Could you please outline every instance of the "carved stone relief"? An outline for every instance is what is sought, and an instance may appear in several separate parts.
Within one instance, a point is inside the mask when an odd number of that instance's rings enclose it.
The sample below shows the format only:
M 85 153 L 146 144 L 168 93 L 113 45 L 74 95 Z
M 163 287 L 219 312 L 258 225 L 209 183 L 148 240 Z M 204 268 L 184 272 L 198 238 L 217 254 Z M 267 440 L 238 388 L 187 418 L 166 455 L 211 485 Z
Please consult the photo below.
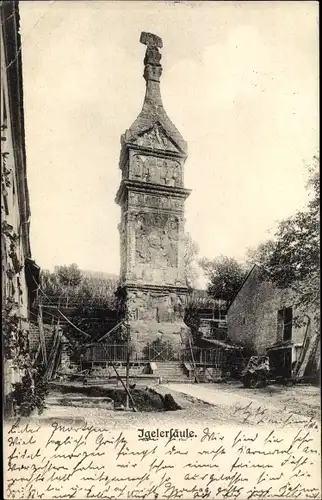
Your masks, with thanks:
M 170 141 L 161 128 L 156 123 L 151 130 L 144 134 L 140 136 L 134 141 L 137 145 L 147 147 L 154 148 L 162 150 L 174 151 L 178 151 L 174 144 Z
M 129 202 L 132 205 L 144 207 L 158 208 L 162 209 L 171 210 L 183 211 L 184 203 L 182 199 L 171 197 L 164 197 L 160 196 L 141 193 L 130 193 Z
M 133 179 L 138 180 L 170 186 L 181 186 L 182 182 L 181 167 L 178 161 L 150 156 L 135 155 L 132 160 L 131 167 L 131 171 Z
M 186 300 L 186 296 L 173 292 L 160 294 L 152 292 L 143 292 L 138 290 L 129 292 L 128 297 L 128 309 L 131 319 L 136 319 L 137 315 L 141 319 L 156 319 L 161 322 L 170 322 L 179 321 L 183 319 Z
M 179 222 L 176 216 L 159 213 L 141 213 L 136 217 L 135 240 L 136 245 L 135 258 L 137 263 L 144 264 L 149 264 L 155 267 L 161 268 L 168 267 L 176 267 L 178 259 Z

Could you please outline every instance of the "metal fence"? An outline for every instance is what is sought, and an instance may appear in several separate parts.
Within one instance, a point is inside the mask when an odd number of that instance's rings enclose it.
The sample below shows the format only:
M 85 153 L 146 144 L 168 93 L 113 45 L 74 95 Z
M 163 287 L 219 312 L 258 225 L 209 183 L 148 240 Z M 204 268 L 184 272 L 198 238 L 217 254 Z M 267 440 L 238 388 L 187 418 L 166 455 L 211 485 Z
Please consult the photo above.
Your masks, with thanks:
M 202 365 L 221 366 L 224 360 L 224 352 L 221 347 L 211 348 L 202 348 L 195 347 L 191 348 L 185 348 L 181 349 L 181 360 L 188 362 L 193 362 L 197 365 Z
M 159 346 L 152 344 L 146 344 L 139 349 L 135 349 L 124 344 L 111 344 L 95 343 L 88 347 L 84 354 L 83 361 L 92 363 L 107 362 L 126 362 L 129 353 L 129 358 L 131 362 L 158 362 L 166 361 L 189 362 L 193 362 L 197 364 L 216 366 L 220 366 L 222 364 L 224 357 L 223 349 L 221 347 L 211 348 L 203 348 L 193 347 L 192 349 L 180 345 L 178 349 L 174 349 L 171 344 Z

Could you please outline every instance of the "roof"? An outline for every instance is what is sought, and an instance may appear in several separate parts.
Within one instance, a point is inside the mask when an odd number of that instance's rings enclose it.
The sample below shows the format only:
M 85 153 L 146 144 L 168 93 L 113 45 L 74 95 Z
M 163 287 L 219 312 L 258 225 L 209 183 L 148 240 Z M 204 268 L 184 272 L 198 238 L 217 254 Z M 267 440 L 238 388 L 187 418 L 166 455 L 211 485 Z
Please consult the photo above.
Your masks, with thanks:
M 238 295 L 245 285 L 251 275 L 256 268 L 260 269 L 258 268 L 260 267 L 256 264 L 255 263 L 245 277 L 242 284 L 241 285 L 236 293 L 229 306 L 227 309 L 227 313 L 232 305 L 236 299 Z
M 187 144 L 178 130 L 168 116 L 163 106 L 163 104 L 158 106 L 157 109 L 153 108 L 153 101 L 151 102 L 147 101 L 147 96 L 145 99 L 142 110 L 131 126 L 126 132 L 123 137 L 124 142 L 129 143 L 133 142 L 140 136 L 157 126 L 164 131 L 165 135 L 185 154 L 187 151 Z
M 202 337 L 200 340 L 205 343 L 209 344 L 213 346 L 221 347 L 227 350 L 241 350 L 244 348 L 242 347 L 233 345 L 219 340 Z
M 122 137 L 122 148 L 128 144 L 135 143 L 137 139 L 152 130 L 157 129 L 157 134 L 162 134 L 170 141 L 170 145 L 172 152 L 174 144 L 178 153 L 185 157 L 187 156 L 187 144 L 178 130 L 168 116 L 164 108 L 161 96 L 160 87 L 160 80 L 162 72 L 162 67 L 160 63 L 162 56 L 158 51 L 162 46 L 162 39 L 161 42 L 153 47 L 148 44 L 144 60 L 145 69 L 143 75 L 146 82 L 146 91 L 142 110 L 136 119 Z M 140 41 L 142 42 L 142 34 L 145 38 L 146 33 L 142 33 Z M 151 38 L 156 36 L 148 34 Z

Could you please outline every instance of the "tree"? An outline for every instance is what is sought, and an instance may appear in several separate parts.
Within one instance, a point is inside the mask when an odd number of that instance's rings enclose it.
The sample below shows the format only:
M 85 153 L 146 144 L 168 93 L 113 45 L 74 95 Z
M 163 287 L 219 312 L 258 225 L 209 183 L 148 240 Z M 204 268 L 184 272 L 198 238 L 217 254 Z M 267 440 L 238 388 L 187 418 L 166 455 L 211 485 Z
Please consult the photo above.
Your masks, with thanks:
M 247 262 L 249 265 L 249 267 L 256 265 L 260 267 L 266 266 L 269 258 L 274 250 L 275 246 L 275 241 L 269 240 L 261 244 L 255 248 L 249 248 L 247 252 Z
M 78 268 L 75 272 L 69 273 L 70 266 L 60 266 L 55 268 L 54 273 L 47 270 L 42 270 L 41 275 L 41 287 L 45 294 L 42 298 L 44 303 L 48 301 L 56 303 L 61 303 L 68 297 L 71 306 L 89 309 L 101 308 L 102 309 L 115 309 L 115 293 L 119 279 L 118 276 L 104 273 L 98 273 L 80 270 L 80 279 L 79 281 Z
M 117 311 L 116 293 L 119 276 L 106 273 L 80 270 L 81 280 L 77 286 L 78 279 L 67 279 L 73 276 L 77 278 L 77 272 L 69 274 L 68 270 L 73 266 L 56 266 L 54 273 L 44 269 L 41 273 L 41 288 L 44 293 L 40 295 L 42 303 L 45 307 L 47 303 L 63 308 L 69 306 L 68 311 L 63 311 L 73 325 L 67 322 L 63 324 L 64 335 L 68 338 L 70 350 L 75 360 L 82 354 L 85 337 L 77 328 L 86 333 L 94 340 L 102 336 L 119 321 Z M 122 343 L 125 337 L 122 331 L 118 328 L 107 341 L 111 342 Z M 61 314 L 44 308 L 46 321 L 50 318 L 49 314 L 53 312 L 57 319 Z M 73 287 L 67 284 L 73 283 Z M 59 273 L 63 267 L 63 272 Z
M 209 295 L 216 299 L 221 299 L 225 301 L 227 306 L 229 306 L 242 284 L 246 274 L 246 270 L 244 266 L 238 262 L 233 258 L 222 256 L 220 256 L 213 259 L 202 258 L 199 263 L 209 281 L 207 288 Z
M 66 288 L 66 308 L 68 305 L 69 295 L 70 289 L 76 288 L 81 283 L 82 279 L 82 274 L 77 265 L 74 263 L 68 266 L 64 265 L 65 266 L 57 266 L 55 269 L 59 283 Z
M 184 240 L 184 265 L 185 279 L 186 285 L 190 288 L 196 288 L 196 283 L 198 276 L 197 265 L 198 267 L 197 256 L 199 252 L 199 248 L 198 244 L 194 241 L 189 233 L 185 233 Z
M 66 286 L 69 287 L 75 287 L 79 285 L 81 283 L 82 279 L 82 274 L 80 270 L 77 265 L 78 264 L 70 264 L 72 265 L 57 266 L 55 269 L 58 279 L 61 284 Z
M 295 215 L 279 222 L 275 235 L 275 239 L 260 245 L 258 249 L 248 252 L 252 260 L 261 266 L 263 279 L 270 281 L 281 289 L 291 289 L 295 294 L 297 307 L 304 312 L 309 308 L 315 310 L 315 318 L 319 323 L 320 317 L 320 242 L 319 217 L 320 193 L 319 164 L 319 158 L 315 156 L 312 163 L 308 168 L 309 172 L 309 179 L 307 187 L 311 198 L 305 210 L 297 211 Z

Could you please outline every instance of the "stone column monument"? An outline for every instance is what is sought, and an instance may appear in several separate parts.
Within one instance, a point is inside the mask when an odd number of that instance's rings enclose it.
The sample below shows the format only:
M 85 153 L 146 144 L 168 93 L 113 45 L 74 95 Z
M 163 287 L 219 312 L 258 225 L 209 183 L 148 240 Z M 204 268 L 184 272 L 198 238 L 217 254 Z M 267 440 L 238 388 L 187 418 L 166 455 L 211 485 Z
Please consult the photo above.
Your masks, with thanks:
M 142 110 L 132 125 L 121 138 L 121 150 L 119 166 L 122 172 L 122 180 L 115 200 L 121 206 L 121 222 L 119 226 L 121 249 L 121 288 L 124 292 L 126 310 L 130 321 L 131 337 L 134 342 L 138 341 L 141 348 L 145 343 L 154 341 L 159 337 L 176 345 L 180 343 L 181 337 L 187 329 L 183 322 L 184 307 L 188 291 L 184 275 L 184 203 L 191 191 L 184 188 L 183 170 L 187 155 L 187 145 L 179 132 L 168 117 L 163 106 L 160 90 L 160 79 L 162 71 L 161 58 L 162 39 L 155 35 L 143 32 L 139 41 L 147 46 L 144 61 L 144 78 L 146 82 L 146 92 Z

